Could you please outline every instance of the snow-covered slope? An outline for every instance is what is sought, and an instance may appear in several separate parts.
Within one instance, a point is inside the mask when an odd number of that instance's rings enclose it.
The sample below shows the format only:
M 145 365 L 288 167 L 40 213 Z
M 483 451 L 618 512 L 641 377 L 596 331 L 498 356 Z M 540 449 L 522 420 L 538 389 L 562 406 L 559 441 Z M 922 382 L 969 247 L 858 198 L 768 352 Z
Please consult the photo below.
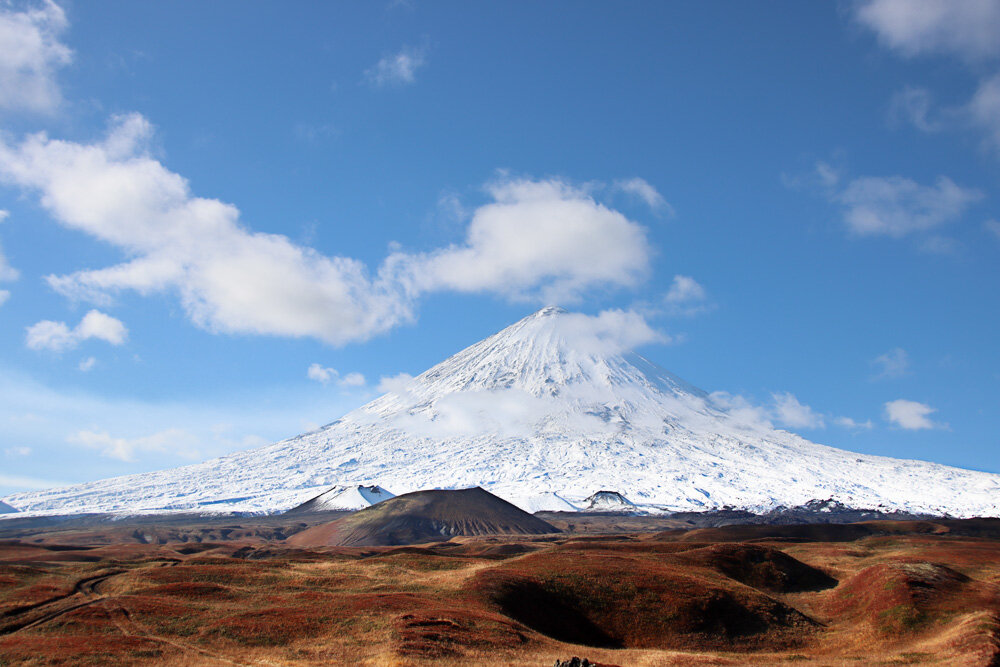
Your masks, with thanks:
M 629 512 L 637 510 L 636 506 L 619 493 L 614 491 L 600 490 L 585 500 L 584 508 L 586 511 L 607 512 Z
M 18 512 L 15 508 L 1 501 L 0 502 L 0 514 L 12 514 Z
M 729 411 L 706 394 L 636 355 L 622 351 L 587 318 L 547 307 L 436 365 L 395 392 L 388 393 L 319 430 L 271 445 L 186 467 L 90 483 L 68 488 L 16 494 L 4 499 L 21 511 L 40 512 L 206 510 L 277 511 L 291 508 L 336 485 L 378 484 L 399 494 L 420 489 L 481 487 L 528 510 L 560 500 L 584 507 L 583 500 L 600 489 L 617 491 L 644 509 L 698 510 L 730 506 L 758 510 L 830 498 L 851 506 L 959 515 L 1000 515 L 1000 476 L 928 463 L 856 454 L 813 443 L 793 434 L 750 421 L 738 410 Z
M 290 510 L 292 511 L 303 512 L 349 510 L 357 510 L 365 508 L 396 496 L 392 493 L 376 485 L 353 485 L 348 487 L 336 486 Z

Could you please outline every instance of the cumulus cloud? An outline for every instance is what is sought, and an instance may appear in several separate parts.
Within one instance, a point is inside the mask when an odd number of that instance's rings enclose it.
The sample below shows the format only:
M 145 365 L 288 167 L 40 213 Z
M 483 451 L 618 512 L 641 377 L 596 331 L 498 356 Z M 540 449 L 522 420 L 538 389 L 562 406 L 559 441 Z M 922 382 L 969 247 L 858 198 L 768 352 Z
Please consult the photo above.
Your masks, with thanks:
M 493 201 L 474 210 L 463 242 L 431 252 L 413 253 L 396 249 L 373 275 L 358 259 L 323 255 L 282 235 L 255 233 L 242 225 L 237 208 L 221 201 L 192 196 L 188 182 L 150 156 L 151 125 L 140 114 L 117 117 L 104 140 L 89 144 L 53 140 L 43 133 L 32 135 L 14 146 L 0 139 L 0 180 L 39 192 L 42 205 L 62 224 L 120 248 L 131 259 L 119 265 L 47 277 L 50 286 L 66 296 L 106 306 L 119 291 L 130 290 L 143 294 L 177 293 L 189 318 L 198 326 L 215 333 L 245 333 L 316 338 L 335 345 L 365 340 L 412 318 L 416 299 L 429 291 L 489 292 L 513 299 L 574 302 L 590 289 L 634 286 L 648 274 L 650 250 L 643 227 L 593 199 L 587 192 L 557 179 L 539 180 L 500 178 L 487 187 Z
M 873 379 L 885 379 L 901 377 L 909 373 L 910 363 L 909 357 L 906 351 L 900 348 L 895 348 L 880 355 L 870 362 L 875 371 Z
M 658 190 L 644 179 L 637 177 L 632 177 L 634 178 L 617 180 L 614 184 L 615 188 L 642 201 L 654 211 L 674 215 L 674 208 L 668 203 Z
M 172 428 L 146 436 L 134 438 L 113 437 L 104 431 L 81 430 L 70 436 L 68 442 L 97 450 L 103 456 L 129 462 L 135 461 L 137 455 L 153 452 L 170 452 L 186 458 L 194 459 L 198 457 L 197 438 L 183 429 Z
M 412 84 L 416 81 L 416 71 L 426 64 L 426 49 L 404 47 L 400 52 L 382 57 L 374 66 L 365 71 L 365 77 L 373 85 L 378 87 L 397 86 Z
M 329 367 L 325 367 L 317 363 L 312 363 L 307 370 L 307 377 L 312 380 L 325 384 L 334 383 L 339 386 L 344 387 L 357 387 L 364 386 L 365 382 L 364 374 L 352 372 L 342 376 L 336 369 Z
M 669 343 L 673 340 L 667 335 L 653 328 L 641 314 L 630 310 L 610 309 L 601 312 L 595 316 L 578 313 L 565 313 L 554 320 L 558 333 L 567 343 L 569 348 L 583 353 L 608 355 L 622 353 L 650 343 Z
M 49 277 L 49 283 L 63 295 L 106 303 L 117 290 L 133 290 L 143 294 L 176 290 L 191 320 L 212 332 L 244 332 L 290 336 L 312 336 L 335 344 L 367 338 L 409 317 L 408 307 L 395 295 L 368 276 L 364 264 L 352 259 L 326 256 L 296 245 L 284 236 L 250 232 L 239 224 L 237 208 L 219 201 L 192 196 L 187 181 L 152 158 L 147 151 L 151 127 L 141 115 L 118 117 L 104 141 L 89 145 L 52 140 L 43 134 L 32 135 L 17 147 L 0 143 L 0 175 L 8 182 L 39 191 L 42 203 L 60 223 L 119 247 L 135 259 L 112 267 Z
M 512 299 L 571 304 L 579 300 L 583 292 L 596 287 L 628 287 L 639 283 L 648 273 L 651 252 L 644 228 L 618 212 L 594 200 L 588 192 L 557 179 L 535 180 L 502 178 L 490 184 L 487 189 L 494 201 L 475 209 L 464 242 L 425 254 L 394 253 L 386 261 L 387 268 L 412 294 L 445 289 L 463 292 L 493 292 Z
M 55 79 L 56 71 L 72 61 L 72 51 L 60 41 L 60 36 L 68 24 L 64 11 L 51 0 L 45 0 L 21 11 L 14 11 L 9 3 L 0 4 L 0 109 L 48 113 L 54 111 L 61 102 L 61 95 Z
M 124 343 L 128 335 L 128 330 L 121 321 L 97 310 L 90 310 L 75 328 L 70 329 L 67 323 L 47 320 L 39 322 L 27 328 L 26 344 L 30 349 L 60 352 L 76 347 L 80 342 L 90 339 L 102 340 L 116 346 Z
M 910 179 L 900 176 L 883 177 L 860 177 L 849 182 L 843 188 L 831 190 L 831 199 L 843 207 L 844 221 L 851 233 L 858 236 L 885 236 L 900 238 L 913 233 L 931 230 L 960 218 L 971 204 L 982 199 L 983 194 L 977 190 L 961 187 L 946 177 L 940 176 L 934 185 L 921 185 Z
M 901 428 L 908 430 L 924 430 L 942 427 L 928 417 L 938 410 L 929 405 L 904 399 L 898 399 L 884 404 L 884 416 L 886 420 Z
M 1000 3 L 995 0 L 866 0 L 857 5 L 855 16 L 859 22 L 874 31 L 881 43 L 907 57 L 930 53 L 953 54 L 969 60 L 977 60 L 1000 55 Z
M 791 428 L 823 428 L 825 424 L 823 416 L 817 413 L 810 407 L 799 402 L 795 396 L 786 392 L 772 394 L 772 399 L 774 404 L 773 411 L 774 418 L 780 423 Z

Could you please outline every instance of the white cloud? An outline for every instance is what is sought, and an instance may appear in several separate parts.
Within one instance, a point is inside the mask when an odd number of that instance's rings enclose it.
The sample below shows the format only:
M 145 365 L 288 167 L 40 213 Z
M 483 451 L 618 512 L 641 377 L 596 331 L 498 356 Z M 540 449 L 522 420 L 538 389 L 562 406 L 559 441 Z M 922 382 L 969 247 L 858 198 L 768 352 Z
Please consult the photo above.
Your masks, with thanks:
M 212 332 L 310 336 L 335 344 L 365 339 L 411 317 L 408 305 L 381 283 L 371 280 L 363 263 L 348 258 L 323 256 L 311 249 L 295 245 L 285 236 L 254 233 L 240 226 L 237 208 L 216 200 L 192 197 L 187 181 L 149 156 L 147 149 L 151 128 L 142 116 L 134 114 L 117 119 L 104 141 L 88 145 L 52 140 L 43 134 L 32 135 L 17 147 L 0 143 L 0 176 L 11 183 L 40 191 L 42 204 L 60 223 L 112 244 L 135 258 L 108 268 L 49 277 L 49 283 L 64 295 L 106 303 L 115 292 L 128 289 L 144 294 L 176 290 L 191 320 Z
M 90 356 L 80 361 L 78 368 L 81 372 L 88 372 L 94 368 L 97 364 L 97 360 L 94 356 Z
M 324 367 L 317 363 L 312 363 L 307 370 L 307 377 L 323 384 L 327 384 L 333 382 L 339 386 L 344 387 L 357 387 L 364 386 L 366 381 L 364 377 L 361 373 L 353 372 L 343 376 L 334 368 Z
M 987 145 L 996 151 L 1000 151 L 1000 73 L 988 79 L 981 81 L 979 87 L 967 106 L 966 110 L 971 122 L 985 132 Z M 995 40 L 1000 43 L 1000 37 Z
M 6 290 L 0 290 L 0 307 L 8 300 L 10 296 L 10 292 Z
M 32 135 L 16 146 L 0 141 L 0 180 L 39 192 L 42 205 L 62 224 L 120 248 L 131 260 L 118 265 L 46 278 L 52 287 L 68 297 L 106 304 L 122 289 L 144 294 L 177 292 L 190 320 L 213 333 L 245 333 L 316 338 L 335 345 L 362 341 L 413 318 L 415 300 L 428 291 L 492 292 L 509 298 L 549 302 L 578 300 L 587 289 L 634 286 L 648 274 L 650 252 L 644 228 L 595 200 L 583 190 L 557 180 L 499 179 L 488 186 L 494 201 L 475 209 L 463 243 L 427 253 L 392 252 L 374 276 L 358 259 L 323 255 L 280 235 L 255 233 L 241 225 L 237 208 L 217 200 L 193 197 L 187 181 L 149 156 L 150 124 L 139 114 L 118 117 L 103 140 L 89 145 L 50 139 L 44 134 Z
M 363 374 L 356 372 L 352 372 L 343 376 L 339 384 L 344 387 L 360 387 L 366 385 L 366 380 Z
M 905 375 L 909 372 L 910 362 L 907 352 L 901 348 L 894 348 L 870 361 L 876 372 L 872 379 L 885 379 L 901 377 Z
M 671 285 L 664 298 L 669 314 L 683 316 L 693 316 L 704 312 L 712 308 L 707 302 L 708 295 L 706 289 L 692 277 L 678 274 L 674 276 Z
M 638 177 L 634 177 L 630 179 L 624 179 L 615 181 L 615 186 L 618 190 L 638 198 L 644 202 L 651 210 L 659 212 L 663 212 L 669 215 L 674 215 L 674 209 L 658 191 L 658 190 L 644 179 Z
M 856 18 L 864 25 L 873 30 L 884 45 L 908 57 L 929 53 L 952 53 L 969 60 L 975 60 L 997 56 L 1000 52 L 1000 3 L 996 0 L 867 0 L 857 5 Z
M 609 309 L 594 316 L 577 313 L 564 313 L 555 319 L 556 332 L 567 342 L 569 348 L 583 353 L 594 354 L 618 354 L 650 343 L 669 343 L 673 340 L 665 334 L 652 328 L 642 315 L 630 310 Z
M 66 439 L 71 443 L 98 450 L 102 456 L 129 462 L 135 461 L 137 455 L 153 452 L 169 452 L 183 457 L 193 459 L 198 458 L 199 454 L 197 449 L 198 439 L 190 433 L 181 429 L 172 428 L 146 436 L 134 438 L 116 438 L 103 431 L 80 430 Z
M 464 243 L 425 254 L 395 253 L 387 259 L 387 268 L 412 293 L 449 289 L 464 292 L 494 292 L 515 300 L 539 301 L 545 303 L 567 303 L 579 301 L 583 292 L 596 287 L 626 287 L 635 285 L 647 276 L 651 252 L 644 228 L 618 212 L 594 200 L 585 190 L 556 179 L 534 180 L 501 178 L 487 186 L 494 201 L 476 209 L 469 224 Z
M 870 419 L 863 422 L 859 422 L 849 417 L 838 417 L 833 420 L 837 425 L 850 430 L 870 430 L 875 427 L 873 423 Z
M 317 363 L 312 363 L 307 370 L 307 378 L 326 384 L 340 375 L 335 369 L 324 367 Z
M 844 220 L 850 232 L 858 236 L 886 236 L 899 238 L 915 232 L 926 231 L 959 219 L 970 205 L 984 197 L 980 191 L 960 187 L 945 176 L 939 177 L 934 186 L 925 186 L 900 176 L 884 177 L 863 177 L 854 179 L 838 191 L 833 191 L 830 198 L 844 207 Z
M 755 429 L 769 429 L 773 427 L 771 410 L 753 403 L 743 396 L 722 391 L 717 391 L 710 394 L 710 398 L 713 404 L 724 411 L 737 423 Z
M 371 84 L 380 87 L 406 85 L 414 83 L 416 79 L 416 71 L 426 64 L 426 58 L 425 49 L 419 49 L 404 47 L 400 52 L 381 58 L 376 65 L 365 71 L 365 76 Z
M 413 376 L 406 373 L 400 373 L 393 376 L 382 376 L 375 390 L 380 393 L 388 393 L 405 394 L 410 383 L 414 379 Z
M 128 337 L 128 330 L 120 320 L 96 310 L 91 310 L 84 317 L 76 328 L 75 335 L 79 340 L 94 339 L 103 340 L 115 346 L 122 345 Z
M 823 416 L 815 412 L 811 407 L 801 404 L 794 395 L 785 392 L 772 394 L 772 399 L 774 403 L 773 416 L 779 423 L 792 428 L 807 428 L 811 429 L 822 428 L 826 425 Z
M 884 416 L 887 421 L 907 430 L 921 430 L 937 428 L 943 426 L 928 418 L 937 410 L 923 403 L 902 399 L 898 399 L 884 404 Z
M 27 328 L 26 344 L 30 349 L 39 350 L 45 349 L 60 352 L 76 347 L 80 342 L 90 339 L 99 339 L 116 346 L 125 343 L 129 332 L 120 320 L 96 310 L 90 310 L 75 328 L 70 329 L 66 323 L 46 320 L 37 323 Z
M 713 404 L 724 411 L 739 424 L 756 429 L 772 429 L 775 423 L 785 427 L 799 429 L 825 429 L 827 417 L 807 405 L 803 404 L 790 392 L 772 392 L 770 404 L 761 405 L 741 395 L 720 391 L 709 394 Z M 840 419 L 834 418 L 835 423 L 842 423 Z
M 9 447 L 4 449 L 5 456 L 10 457 L 25 457 L 30 455 L 32 451 L 31 447 L 21 446 L 14 447 Z
M 14 11 L 7 2 L 0 6 L 0 108 L 45 113 L 50 113 L 58 107 L 62 98 L 55 80 L 55 71 L 72 61 L 72 51 L 59 41 L 59 37 L 68 24 L 65 14 L 61 8 L 50 0 L 44 0 L 23 11 Z

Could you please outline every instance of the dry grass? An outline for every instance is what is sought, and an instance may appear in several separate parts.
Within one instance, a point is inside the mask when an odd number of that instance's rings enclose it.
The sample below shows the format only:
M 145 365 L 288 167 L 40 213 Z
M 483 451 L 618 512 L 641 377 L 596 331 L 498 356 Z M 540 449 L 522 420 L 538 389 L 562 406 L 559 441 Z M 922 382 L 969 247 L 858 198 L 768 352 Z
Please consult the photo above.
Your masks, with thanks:
M 1000 540 L 897 530 L 895 535 L 865 535 L 854 541 L 761 540 L 750 544 L 723 539 L 718 543 L 633 536 L 543 539 L 470 539 L 418 548 L 288 549 L 276 544 L 245 549 L 242 543 L 208 546 L 185 553 L 185 545 L 106 545 L 96 549 L 45 549 L 0 543 L 0 665 L 111 664 L 205 664 L 468 665 L 478 661 L 509 665 L 545 665 L 577 654 L 610 665 L 904 665 L 1000 665 Z M 78 582 L 115 572 L 82 592 Z M 17 629 L 28 614 L 41 622 Z

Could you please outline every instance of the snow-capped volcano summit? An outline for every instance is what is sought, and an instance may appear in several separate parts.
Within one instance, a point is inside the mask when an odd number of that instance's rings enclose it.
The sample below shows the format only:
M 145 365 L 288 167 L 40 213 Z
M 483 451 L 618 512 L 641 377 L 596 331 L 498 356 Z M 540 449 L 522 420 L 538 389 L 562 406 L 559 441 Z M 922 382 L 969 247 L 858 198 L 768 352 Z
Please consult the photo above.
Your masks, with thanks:
M 336 485 L 378 485 L 396 494 L 423 489 L 481 487 L 530 511 L 567 508 L 601 490 L 613 489 L 637 505 L 672 510 L 697 510 L 730 506 L 757 510 L 800 505 L 817 498 L 830 498 L 848 506 L 958 515 L 1000 516 L 1000 476 L 929 463 L 861 455 L 817 444 L 749 418 L 626 349 L 630 343 L 648 339 L 652 333 L 640 319 L 615 310 L 591 318 L 549 306 L 462 351 L 391 391 L 319 430 L 271 445 L 176 469 L 100 481 L 68 488 L 11 495 L 4 500 L 24 512 L 216 510 L 273 511 L 288 509 Z

